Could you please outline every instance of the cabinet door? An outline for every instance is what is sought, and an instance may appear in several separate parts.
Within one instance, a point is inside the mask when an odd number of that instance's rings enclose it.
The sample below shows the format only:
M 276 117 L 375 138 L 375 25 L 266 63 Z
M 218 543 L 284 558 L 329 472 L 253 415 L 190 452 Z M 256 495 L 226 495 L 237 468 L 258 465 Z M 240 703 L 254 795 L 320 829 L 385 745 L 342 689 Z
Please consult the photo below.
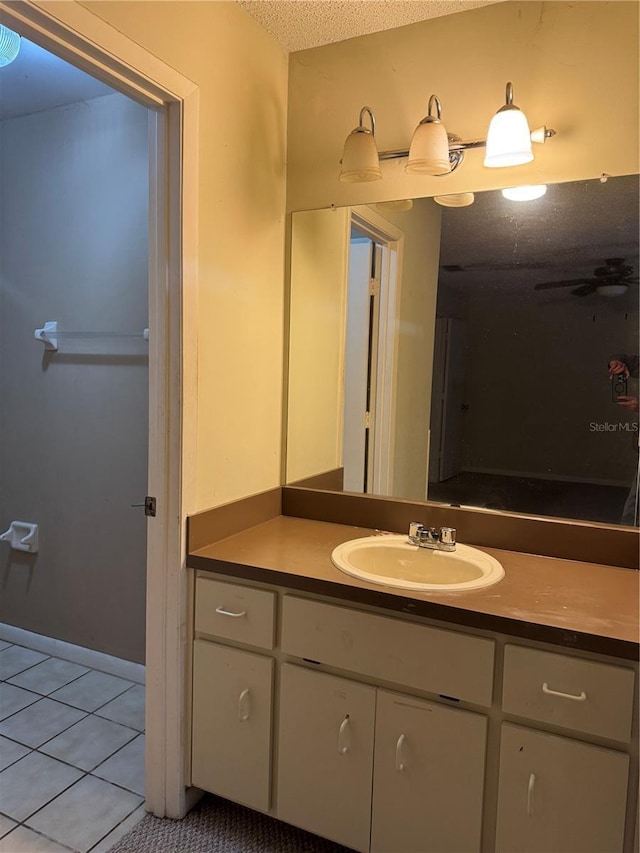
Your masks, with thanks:
M 371 846 L 372 853 L 470 853 L 480 850 L 485 763 L 487 719 L 481 715 L 379 690 L 377 700 L 374 763 L 373 812 Z
M 204 641 L 196 640 L 194 644 L 193 683 L 192 785 L 263 811 L 268 810 L 270 802 L 271 713 L 272 701 L 273 659 Z
M 628 774 L 628 756 L 611 750 L 509 724 L 502 724 L 496 853 L 619 853 L 623 846 Z
M 375 688 L 291 665 L 286 664 L 281 667 L 277 800 L 277 817 L 288 822 L 360 851 L 369 849 L 375 701 Z

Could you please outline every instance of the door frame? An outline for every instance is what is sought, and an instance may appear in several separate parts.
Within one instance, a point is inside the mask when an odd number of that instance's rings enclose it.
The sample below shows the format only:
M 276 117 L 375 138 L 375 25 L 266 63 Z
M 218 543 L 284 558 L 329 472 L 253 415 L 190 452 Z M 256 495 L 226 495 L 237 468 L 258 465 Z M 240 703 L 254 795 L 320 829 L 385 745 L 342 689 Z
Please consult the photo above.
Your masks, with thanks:
M 150 124 L 149 328 L 149 493 L 157 498 L 157 516 L 147 521 L 146 677 L 146 809 L 159 816 L 182 817 L 195 794 L 186 790 L 185 753 L 185 661 L 184 635 L 187 609 L 186 552 L 186 516 L 195 510 L 197 331 L 198 86 L 76 2 L 65 0 L 0 0 L 0 22 L 153 111 Z
M 398 338 L 397 331 L 400 302 L 404 245 L 404 233 L 398 228 L 367 206 L 352 207 L 350 222 L 384 248 L 380 281 L 379 316 L 375 410 L 376 418 L 374 425 L 372 486 L 375 494 L 391 495 L 393 481 L 395 418 L 396 379 Z

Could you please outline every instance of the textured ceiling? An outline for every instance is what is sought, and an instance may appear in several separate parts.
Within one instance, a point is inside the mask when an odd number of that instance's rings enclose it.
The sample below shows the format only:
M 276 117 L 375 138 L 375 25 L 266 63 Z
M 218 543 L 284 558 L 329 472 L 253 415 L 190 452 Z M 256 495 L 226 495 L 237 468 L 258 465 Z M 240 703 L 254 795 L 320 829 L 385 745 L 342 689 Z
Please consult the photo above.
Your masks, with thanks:
M 498 2 L 503 0 L 236 0 L 255 19 L 288 51 L 297 51 L 401 26 Z

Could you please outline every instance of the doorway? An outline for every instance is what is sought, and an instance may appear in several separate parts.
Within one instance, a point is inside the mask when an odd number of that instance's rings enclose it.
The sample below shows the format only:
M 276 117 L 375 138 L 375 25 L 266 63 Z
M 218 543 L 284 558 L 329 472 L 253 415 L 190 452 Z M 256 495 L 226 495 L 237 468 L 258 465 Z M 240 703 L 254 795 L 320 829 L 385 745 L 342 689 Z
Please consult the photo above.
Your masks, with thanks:
M 0 0 L 0 17 L 6 26 L 66 59 L 155 112 L 151 151 L 150 293 L 149 326 L 158 330 L 149 340 L 149 493 L 157 498 L 156 518 L 147 520 L 146 751 L 146 809 L 158 815 L 182 816 L 187 808 L 183 755 L 184 659 L 180 625 L 186 604 L 186 578 L 184 570 L 185 516 L 194 506 L 195 410 L 196 341 L 198 150 L 198 89 L 195 84 L 78 4 L 59 4 L 54 8 L 33 3 L 16 4 Z
M 395 351 L 395 337 L 393 333 L 399 301 L 399 264 L 402 247 L 402 232 L 370 210 L 352 210 L 349 249 L 347 291 L 343 439 L 344 488 L 348 491 L 375 494 L 390 494 L 393 472 L 393 455 L 392 451 Z
M 17 824 L 7 842 L 44 836 L 77 850 L 104 839 L 144 802 L 144 700 L 146 521 L 143 508 L 148 478 L 148 354 L 149 110 L 23 38 L 17 60 L 0 70 L 2 88 L 0 178 L 2 285 L 0 293 L 0 416 L 3 440 L 0 446 L 0 523 L 3 531 L 17 519 L 37 524 L 37 539 L 26 552 L 19 541 L 1 544 L 3 575 L 0 616 L 5 647 L 0 649 L 1 693 L 0 733 L 15 759 L 0 772 L 2 790 L 23 792 L 17 801 L 8 796 L 2 810 Z M 57 816 L 97 797 L 109 806 L 104 817 L 84 804 L 81 819 L 61 827 Z

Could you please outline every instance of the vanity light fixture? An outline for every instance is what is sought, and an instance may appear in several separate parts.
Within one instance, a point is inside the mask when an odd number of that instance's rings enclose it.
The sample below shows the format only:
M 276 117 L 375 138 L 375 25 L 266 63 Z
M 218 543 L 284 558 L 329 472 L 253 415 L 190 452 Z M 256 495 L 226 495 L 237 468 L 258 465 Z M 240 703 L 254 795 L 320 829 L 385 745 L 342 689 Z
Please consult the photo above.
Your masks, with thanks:
M 436 95 L 431 95 L 429 99 L 427 116 L 421 120 L 414 132 L 411 142 L 405 172 L 413 174 L 424 174 L 438 176 L 451 172 L 451 165 L 449 159 L 449 142 L 447 132 L 441 120 L 441 103 Z M 431 114 L 434 108 L 437 115 Z
M 341 165 L 340 180 L 344 182 L 365 182 L 382 179 L 382 174 L 380 169 L 378 152 L 375 140 L 375 119 L 371 108 L 365 106 L 360 110 L 358 126 L 350 133 L 345 142 Z M 369 117 L 371 128 L 364 127 L 364 117 L 366 113 Z
M 538 199 L 545 195 L 547 191 L 547 185 L 524 185 L 501 189 L 502 194 L 506 199 L 514 201 L 529 201 Z
M 530 131 L 526 118 L 522 112 L 513 102 L 513 85 L 509 81 L 506 85 L 505 105 L 499 109 L 490 124 L 487 139 L 464 141 L 457 135 L 447 132 L 441 120 L 442 108 L 439 98 L 435 95 L 430 95 L 427 116 L 421 120 L 414 133 L 409 149 L 378 152 L 375 141 L 375 119 L 371 107 L 363 107 L 360 113 L 359 125 L 347 137 L 341 162 L 340 181 L 361 182 L 381 179 L 380 161 L 407 158 L 406 169 L 407 173 L 441 176 L 451 173 L 459 167 L 467 150 L 486 147 L 485 166 L 494 167 L 504 167 L 524 164 L 534 159 L 530 143 L 543 143 L 554 135 L 556 131 L 543 126 Z M 363 121 L 365 113 L 370 117 L 371 129 L 364 126 Z
M 474 203 L 475 197 L 473 192 L 464 192 L 459 193 L 433 196 L 433 199 L 436 203 L 444 207 L 457 208 L 469 206 Z
M 509 81 L 506 85 L 505 103 L 492 118 L 487 135 L 486 152 L 484 163 L 485 167 L 504 167 L 520 165 L 530 162 L 534 159 L 531 144 L 531 132 L 525 115 L 513 102 L 513 84 Z
M 0 68 L 7 66 L 15 60 L 19 54 L 21 43 L 21 36 L 0 23 Z

